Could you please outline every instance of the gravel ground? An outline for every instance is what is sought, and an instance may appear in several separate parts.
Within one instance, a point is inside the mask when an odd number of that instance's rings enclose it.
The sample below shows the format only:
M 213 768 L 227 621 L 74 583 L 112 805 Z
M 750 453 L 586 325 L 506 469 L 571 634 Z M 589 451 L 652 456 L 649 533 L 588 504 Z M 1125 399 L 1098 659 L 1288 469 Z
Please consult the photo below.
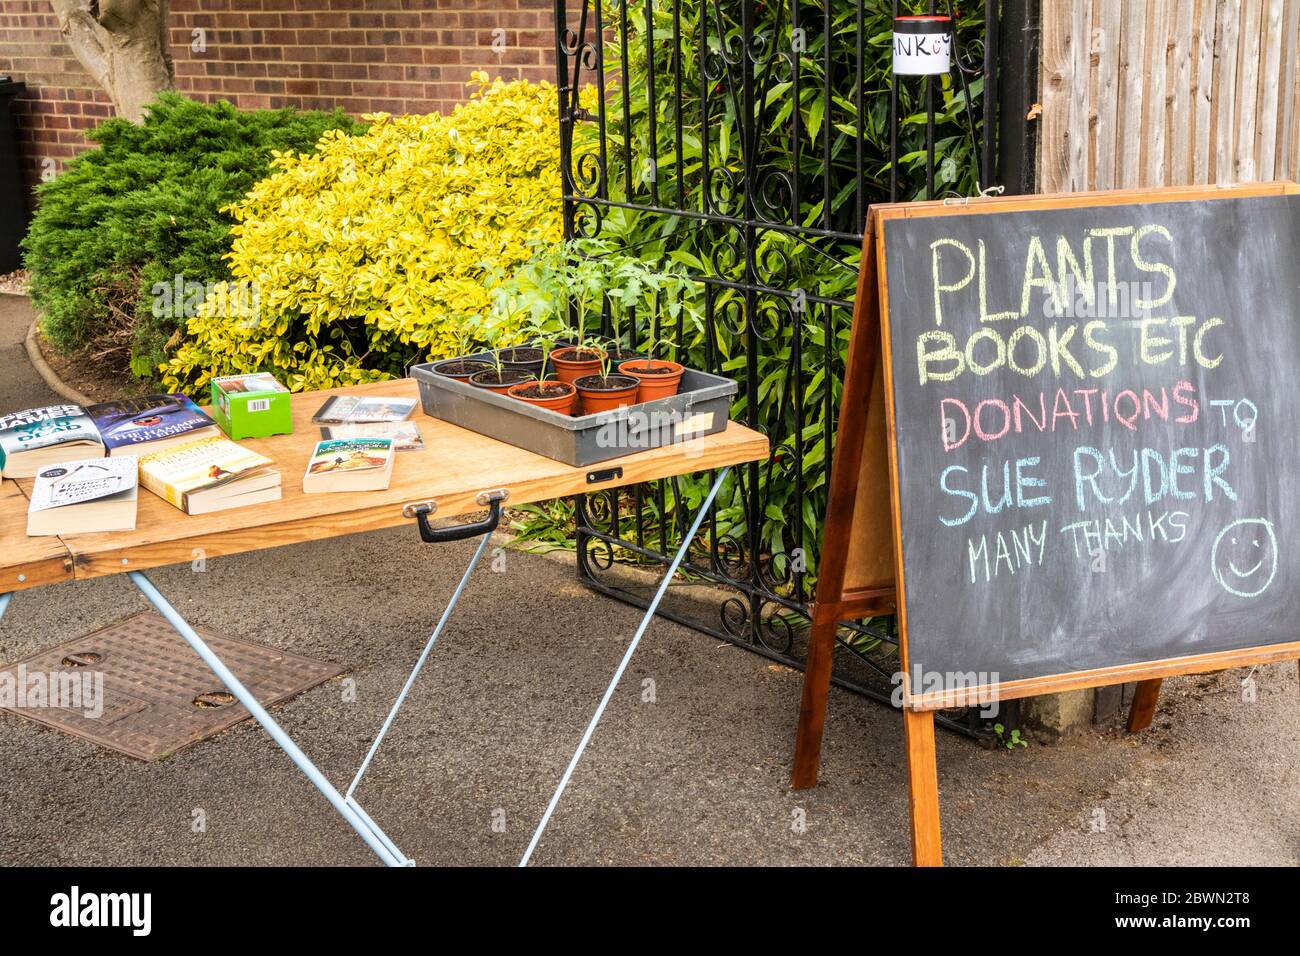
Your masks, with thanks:
M 0 293 L 23 295 L 27 294 L 28 282 L 28 276 L 25 268 L 0 276 Z
M 650 628 L 535 856 L 535 864 L 904 864 L 908 848 L 901 722 L 887 709 L 836 689 L 832 693 L 820 787 L 793 793 L 787 783 L 801 677 L 790 670 L 662 620 Z M 1187 863 L 1296 864 L 1300 859 L 1300 692 L 1293 663 L 1259 669 L 1257 702 L 1242 702 L 1240 672 L 1169 681 L 1154 728 L 1139 736 L 1092 730 L 1053 746 L 994 753 L 943 732 L 938 747 L 946 859 L 955 864 Z M 517 860 L 639 618 L 637 611 L 586 592 L 563 563 L 509 551 L 503 572 L 481 568 L 357 796 L 371 814 L 419 864 L 509 864 Z M 0 713 L 0 859 L 1 863 L 370 865 L 374 859 L 261 730 L 250 721 L 153 765 L 120 756 L 11 715 Z M 471 544 L 422 546 L 410 529 L 399 529 L 211 561 L 205 574 L 177 566 L 149 575 L 195 625 L 346 664 L 357 698 L 349 703 L 342 680 L 326 683 L 277 709 L 276 717 L 338 786 L 349 781 L 470 554 Z M 70 583 L 16 596 L 0 627 L 0 660 L 12 660 L 148 607 L 124 578 Z M 31 318 L 0 301 L 0 412 L 49 400 L 28 372 L 20 343 Z M 207 828 L 194 833 L 194 811 L 202 810 Z

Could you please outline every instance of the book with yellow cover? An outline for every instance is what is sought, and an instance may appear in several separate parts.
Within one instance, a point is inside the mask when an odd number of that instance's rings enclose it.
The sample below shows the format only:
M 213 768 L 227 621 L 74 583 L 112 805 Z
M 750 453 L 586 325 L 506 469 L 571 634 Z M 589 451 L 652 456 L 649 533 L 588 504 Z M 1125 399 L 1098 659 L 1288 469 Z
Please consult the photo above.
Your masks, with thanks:
M 139 484 L 190 515 L 202 514 L 281 498 L 280 473 L 272 468 L 271 460 L 222 437 L 211 437 L 175 445 L 139 459 Z

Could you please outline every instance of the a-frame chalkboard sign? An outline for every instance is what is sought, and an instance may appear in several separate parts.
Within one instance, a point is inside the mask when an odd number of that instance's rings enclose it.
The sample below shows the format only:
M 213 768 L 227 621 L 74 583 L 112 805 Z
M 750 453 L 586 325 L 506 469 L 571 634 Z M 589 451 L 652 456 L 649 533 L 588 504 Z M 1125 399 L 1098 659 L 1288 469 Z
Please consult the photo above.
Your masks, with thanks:
M 869 212 L 842 397 L 793 771 L 796 789 L 815 784 L 837 623 L 881 613 L 897 613 L 914 859 L 926 866 L 941 863 L 933 712 L 947 708 L 1137 680 L 1130 730 L 1149 722 L 1162 677 L 1300 658 L 1300 188 L 1291 182 L 883 205 Z

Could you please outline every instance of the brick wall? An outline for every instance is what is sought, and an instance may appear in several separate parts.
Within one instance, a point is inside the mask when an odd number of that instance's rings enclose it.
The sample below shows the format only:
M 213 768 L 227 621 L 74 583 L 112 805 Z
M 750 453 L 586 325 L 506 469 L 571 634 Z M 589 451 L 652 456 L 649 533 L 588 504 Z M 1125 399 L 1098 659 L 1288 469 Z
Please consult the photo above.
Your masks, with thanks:
M 178 90 L 201 100 L 228 99 L 243 108 L 342 108 L 353 114 L 368 112 L 446 112 L 465 97 L 470 72 L 481 69 L 493 76 L 554 81 L 554 0 L 171 0 L 170 37 Z M 0 0 L 0 72 L 26 82 L 29 91 L 15 102 L 15 116 L 29 185 L 87 146 L 83 133 L 112 114 L 111 101 L 89 78 L 61 36 L 50 0 Z

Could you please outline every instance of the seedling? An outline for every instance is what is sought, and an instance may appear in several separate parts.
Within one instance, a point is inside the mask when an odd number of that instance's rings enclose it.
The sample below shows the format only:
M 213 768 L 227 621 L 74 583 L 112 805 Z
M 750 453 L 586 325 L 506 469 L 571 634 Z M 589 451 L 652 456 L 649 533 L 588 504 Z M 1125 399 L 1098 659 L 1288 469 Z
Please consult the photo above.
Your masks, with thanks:
M 996 723 L 993 728 L 1000 746 L 1004 746 L 1007 750 L 1013 750 L 1017 747 L 1028 748 L 1028 742 L 1022 738 L 1019 729 L 1011 729 L 1007 735 L 1006 728 L 1000 723 Z

